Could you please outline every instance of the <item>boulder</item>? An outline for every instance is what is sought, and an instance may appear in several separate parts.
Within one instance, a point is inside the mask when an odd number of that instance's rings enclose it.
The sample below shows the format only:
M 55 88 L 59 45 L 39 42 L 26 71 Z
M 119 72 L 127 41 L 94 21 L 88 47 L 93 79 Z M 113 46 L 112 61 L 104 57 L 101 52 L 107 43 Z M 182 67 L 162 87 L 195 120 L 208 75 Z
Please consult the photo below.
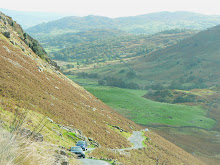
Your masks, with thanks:
M 3 34 L 5 37 L 10 38 L 11 33 L 7 31 L 5 32 L 3 32 Z

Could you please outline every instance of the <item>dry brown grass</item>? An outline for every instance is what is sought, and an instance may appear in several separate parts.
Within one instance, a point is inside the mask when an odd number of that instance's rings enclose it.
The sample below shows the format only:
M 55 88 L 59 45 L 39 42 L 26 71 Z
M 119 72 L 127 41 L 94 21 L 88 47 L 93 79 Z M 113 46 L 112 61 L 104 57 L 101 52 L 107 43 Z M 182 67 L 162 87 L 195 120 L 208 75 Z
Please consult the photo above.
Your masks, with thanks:
M 180 148 L 171 143 L 160 136 L 153 132 L 147 132 L 146 131 L 145 136 L 149 139 L 144 141 L 147 146 L 147 148 L 138 149 L 138 150 L 132 149 L 134 150 L 120 151 L 115 151 L 109 150 L 105 148 L 98 148 L 90 155 L 97 158 L 106 158 L 116 159 L 120 162 L 127 165 L 128 164 L 144 165 L 145 164 L 154 165 L 158 163 L 158 164 L 169 165 L 178 165 L 182 164 L 187 165 L 204 165 L 204 163 L 199 160 L 198 160 L 191 155 Z
M 117 125 L 130 132 L 132 131 L 129 126 L 131 126 L 135 129 L 141 128 L 131 121 L 118 114 L 110 108 L 86 91 L 75 87 L 68 81 L 57 74 L 45 71 L 39 73 L 38 66 L 40 60 L 39 58 L 37 63 L 29 57 L 22 54 L 23 53 L 20 49 L 16 48 L 11 44 L 1 39 L 0 42 L 0 96 L 2 101 L 1 106 L 6 110 L 14 112 L 15 107 L 30 109 L 53 118 L 58 123 L 66 125 L 70 125 L 83 131 L 84 134 L 88 137 L 92 137 L 103 146 L 112 147 L 129 147 L 129 144 L 125 138 L 108 127 L 107 123 L 113 125 Z M 8 48 L 10 51 L 9 53 L 3 46 Z
M 36 165 L 43 164 L 51 164 L 54 162 L 54 158 L 52 154 L 53 150 L 49 151 L 52 153 L 46 152 L 45 153 L 45 148 L 42 147 L 38 144 L 30 141 L 24 138 L 22 138 L 14 134 L 8 132 L 2 129 L 0 131 L 0 164 L 3 165 L 11 165 L 9 164 L 18 165 L 28 165 L 32 164 Z

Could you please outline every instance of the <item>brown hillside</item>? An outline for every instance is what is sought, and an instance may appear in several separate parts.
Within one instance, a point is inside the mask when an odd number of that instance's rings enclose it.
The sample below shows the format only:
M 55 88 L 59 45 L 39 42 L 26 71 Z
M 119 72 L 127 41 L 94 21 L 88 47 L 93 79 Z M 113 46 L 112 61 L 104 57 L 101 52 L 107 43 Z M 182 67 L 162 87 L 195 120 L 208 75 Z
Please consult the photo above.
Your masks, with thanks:
M 110 128 L 108 124 L 116 125 L 130 132 L 133 130 L 140 130 L 141 127 L 117 113 L 81 87 L 68 79 L 53 67 L 45 60 L 36 55 L 33 51 L 19 36 L 13 28 L 6 23 L 0 21 L 1 32 L 0 35 L 0 108 L 14 113 L 16 108 L 21 109 L 28 109 L 50 117 L 57 123 L 67 125 L 81 130 L 87 137 L 91 137 L 96 141 L 101 144 L 102 147 L 117 148 L 129 147 L 131 145 L 123 135 L 120 132 Z M 164 140 L 159 136 L 157 135 L 145 134 L 150 137 L 154 143 L 149 144 L 145 141 L 149 148 L 147 152 L 142 150 L 132 150 L 131 153 L 132 156 L 128 158 L 124 157 L 121 161 L 125 162 L 152 162 L 149 164 L 156 164 L 155 155 L 162 153 L 164 159 L 168 159 L 169 164 L 176 164 L 176 162 L 183 164 L 203 164 L 201 162 L 174 145 Z M 10 37 L 6 38 L 3 34 L 5 29 L 10 32 Z M 172 150 L 178 152 L 175 154 L 170 154 Z M 0 114 L 0 118 L 4 115 Z M 151 154 L 154 156 L 146 156 Z M 167 147 L 166 143 L 170 144 Z M 110 155 L 106 155 L 108 158 Z
M 7 109 L 9 109 L 8 104 L 10 104 L 11 110 L 12 112 L 15 106 L 24 107 L 41 113 L 47 115 L 52 118 L 57 122 L 62 124 L 71 125 L 76 128 L 82 130 L 87 137 L 92 137 L 102 145 L 112 147 L 127 147 L 129 144 L 126 139 L 113 131 L 107 124 L 117 125 L 126 130 L 131 132 L 130 126 L 135 129 L 139 127 L 129 120 L 121 116 L 105 105 L 96 98 L 75 83 L 71 82 L 59 72 L 54 70 L 47 62 L 36 56 L 34 52 L 26 46 L 26 45 L 10 27 L 6 26 L 11 33 L 10 40 L 14 40 L 15 44 L 14 46 L 6 37 L 0 34 L 0 87 L 0 95 L 3 100 L 3 106 Z M 23 52 L 18 43 L 22 45 L 25 49 Z M 6 27 L 2 22 L 0 27 Z

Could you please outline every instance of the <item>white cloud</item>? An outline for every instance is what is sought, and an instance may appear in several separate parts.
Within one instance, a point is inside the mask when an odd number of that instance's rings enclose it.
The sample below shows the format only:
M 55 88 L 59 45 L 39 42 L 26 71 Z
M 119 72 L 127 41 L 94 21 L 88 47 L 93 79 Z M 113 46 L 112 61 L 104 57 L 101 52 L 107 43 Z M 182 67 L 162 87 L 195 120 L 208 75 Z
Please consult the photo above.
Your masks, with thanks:
M 218 0 L 2 0 L 1 4 L 1 8 L 11 9 L 15 10 L 36 11 L 43 11 L 65 13 L 74 13 L 78 15 L 88 15 L 90 14 L 107 16 L 111 17 L 126 16 L 144 14 L 152 12 L 165 11 L 187 11 L 198 12 L 206 14 L 216 14 L 220 15 L 220 9 L 219 11 L 220 1 Z

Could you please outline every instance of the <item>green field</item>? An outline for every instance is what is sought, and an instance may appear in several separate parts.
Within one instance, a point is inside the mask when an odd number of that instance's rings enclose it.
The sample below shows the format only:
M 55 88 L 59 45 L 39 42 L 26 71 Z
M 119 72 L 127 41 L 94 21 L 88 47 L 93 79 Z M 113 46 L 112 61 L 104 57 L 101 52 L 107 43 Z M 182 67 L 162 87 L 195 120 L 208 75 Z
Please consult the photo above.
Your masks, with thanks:
M 162 103 L 153 101 L 140 97 L 142 95 L 146 92 L 142 90 L 132 90 L 124 89 L 109 87 L 84 87 L 89 91 L 105 103 L 107 104 L 123 115 L 131 119 L 136 123 L 145 125 L 152 124 L 164 124 L 174 126 L 192 126 L 204 128 L 208 129 L 213 127 L 215 123 L 213 119 L 206 117 L 207 111 L 202 108 L 198 106 L 191 106 L 172 104 Z
M 90 92 L 102 101 L 107 104 L 121 114 L 127 117 L 132 120 L 137 124 L 148 125 L 157 124 L 159 125 L 164 124 L 172 126 L 193 126 L 208 129 L 212 128 L 215 124 L 215 121 L 213 119 L 206 117 L 208 111 L 199 106 L 191 106 L 176 104 L 172 104 L 157 102 L 141 97 L 146 94 L 147 90 L 137 90 L 129 89 L 104 86 L 98 86 L 97 80 L 89 79 L 78 78 L 74 75 L 66 75 L 71 79 L 81 85 Z

